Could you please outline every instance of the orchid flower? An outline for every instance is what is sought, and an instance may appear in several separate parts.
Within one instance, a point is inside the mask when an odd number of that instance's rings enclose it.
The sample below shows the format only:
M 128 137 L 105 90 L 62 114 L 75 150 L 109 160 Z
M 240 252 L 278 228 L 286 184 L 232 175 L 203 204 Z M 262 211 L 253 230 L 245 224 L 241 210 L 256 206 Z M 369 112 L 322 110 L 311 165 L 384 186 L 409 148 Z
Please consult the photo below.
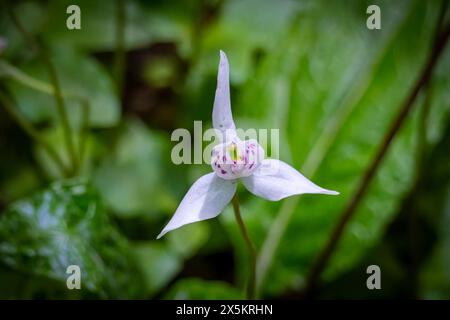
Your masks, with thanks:
M 168 232 L 188 224 L 217 217 L 232 199 L 236 191 L 238 181 L 241 181 L 250 192 L 258 196 L 271 201 L 277 201 L 290 196 L 302 194 L 311 194 L 315 193 L 322 194 L 337 195 L 338 192 L 325 189 L 318 186 L 306 178 L 299 172 L 289 165 L 279 160 L 271 159 L 264 159 L 265 153 L 262 147 L 253 139 L 243 141 L 237 136 L 235 124 L 233 120 L 231 109 L 229 79 L 229 66 L 227 58 L 224 52 L 220 50 L 220 60 L 218 70 L 217 86 L 212 115 L 213 127 L 221 133 L 222 143 L 214 147 L 212 151 L 211 164 L 213 172 L 200 177 L 191 187 L 181 202 L 172 218 L 158 236 L 158 239 Z

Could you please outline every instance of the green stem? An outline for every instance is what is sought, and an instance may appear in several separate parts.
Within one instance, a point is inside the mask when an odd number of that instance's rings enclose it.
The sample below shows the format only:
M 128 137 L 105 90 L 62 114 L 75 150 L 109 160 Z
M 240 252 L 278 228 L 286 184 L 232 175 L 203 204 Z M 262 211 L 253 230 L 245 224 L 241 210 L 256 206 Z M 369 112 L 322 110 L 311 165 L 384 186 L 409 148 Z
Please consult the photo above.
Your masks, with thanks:
M 28 87 L 41 92 L 52 95 L 54 94 L 54 88 L 48 83 L 32 77 L 16 67 L 12 65 L 6 61 L 0 59 L 0 75 L 3 77 L 8 77 Z
M 119 97 L 123 96 L 122 95 L 125 66 L 125 22 L 126 18 L 125 7 L 125 0 L 117 0 L 117 5 L 116 28 L 116 50 L 114 60 L 114 74 L 116 82 L 117 90 Z
M 0 100 L 5 109 L 8 113 L 25 132 L 44 149 L 53 160 L 59 168 L 61 172 L 64 176 L 68 176 L 68 171 L 65 166 L 63 162 L 59 156 L 56 152 L 42 137 L 39 133 L 26 119 L 22 117 L 17 113 L 10 100 L 4 93 L 0 92 Z
M 54 87 L 55 95 L 54 95 L 58 112 L 63 129 L 65 142 L 67 147 L 67 150 L 71 159 L 73 172 L 76 173 L 78 169 L 79 165 L 77 156 L 75 151 L 75 147 L 72 135 L 72 132 L 70 124 L 61 89 L 59 80 L 54 66 L 46 50 L 42 50 L 42 54 L 43 58 L 47 65 L 51 81 Z
M 35 78 L 24 72 L 18 68 L 3 60 L 0 60 L 0 76 L 4 76 L 16 81 L 20 84 L 40 92 L 50 95 L 54 95 L 55 91 L 54 87 L 50 84 L 46 82 L 39 79 Z M 73 100 L 78 102 L 82 105 L 88 103 L 88 99 L 80 95 L 71 92 L 61 91 L 64 98 Z
M 50 95 L 55 95 L 55 88 L 50 84 L 39 79 L 37 79 L 27 74 L 21 70 L 5 61 L 0 60 L 0 76 L 5 76 L 18 82 L 18 83 L 37 91 Z M 84 160 L 85 151 L 86 133 L 88 131 L 90 107 L 89 100 L 82 96 L 69 92 L 62 91 L 62 94 L 64 98 L 78 102 L 82 110 L 82 115 L 79 142 L 78 150 L 79 154 L 78 160 L 80 169 Z
M 79 153 L 80 168 L 82 166 L 84 159 L 86 148 L 86 137 L 87 133 L 89 124 L 90 108 L 89 102 L 87 100 L 83 102 L 82 103 L 82 125 L 80 131 Z
M 78 167 L 74 144 L 72 137 L 72 133 L 65 106 L 60 85 L 55 68 L 48 54 L 41 44 L 29 34 L 11 8 L 7 5 L 7 10 L 14 24 L 28 42 L 36 48 L 40 55 L 42 60 L 46 66 L 49 74 L 50 80 L 54 89 L 54 95 L 57 109 L 63 129 L 67 150 L 71 159 L 72 166 L 72 170 L 76 171 Z
M 250 238 L 240 213 L 239 200 L 236 193 L 232 200 L 232 203 L 236 220 L 247 247 L 249 251 L 250 259 L 250 269 L 249 280 L 247 286 L 247 299 L 255 299 L 256 270 L 256 250 Z

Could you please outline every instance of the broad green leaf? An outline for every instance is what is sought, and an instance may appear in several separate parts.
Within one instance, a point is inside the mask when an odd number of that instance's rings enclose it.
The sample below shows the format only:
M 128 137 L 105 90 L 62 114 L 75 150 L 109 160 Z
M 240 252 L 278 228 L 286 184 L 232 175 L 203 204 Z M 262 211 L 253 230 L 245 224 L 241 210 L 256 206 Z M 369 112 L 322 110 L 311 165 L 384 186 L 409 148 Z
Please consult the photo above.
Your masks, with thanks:
M 127 242 L 118 232 L 110 222 L 104 211 L 97 195 L 92 186 L 83 182 L 74 180 L 53 183 L 49 188 L 10 205 L 0 218 L 0 261 L 11 268 L 22 272 L 55 280 L 60 283 L 61 288 L 65 288 L 67 279 L 66 268 L 71 265 L 78 265 L 81 270 L 81 284 L 84 289 L 101 297 L 119 298 L 132 297 L 136 292 L 136 286 L 138 279 L 129 275 L 134 273 L 127 250 Z

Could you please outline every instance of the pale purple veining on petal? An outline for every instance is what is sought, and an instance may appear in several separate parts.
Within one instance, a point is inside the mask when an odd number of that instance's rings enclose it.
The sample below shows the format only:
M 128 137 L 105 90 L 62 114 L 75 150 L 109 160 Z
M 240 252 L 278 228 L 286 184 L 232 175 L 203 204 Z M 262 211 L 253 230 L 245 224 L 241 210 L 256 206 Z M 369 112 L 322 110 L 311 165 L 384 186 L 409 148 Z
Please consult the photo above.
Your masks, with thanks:
M 233 141 L 221 144 L 212 149 L 211 165 L 214 171 L 219 177 L 227 180 L 231 180 L 251 175 L 258 167 L 264 158 L 264 151 L 254 139 L 243 141 L 235 138 Z

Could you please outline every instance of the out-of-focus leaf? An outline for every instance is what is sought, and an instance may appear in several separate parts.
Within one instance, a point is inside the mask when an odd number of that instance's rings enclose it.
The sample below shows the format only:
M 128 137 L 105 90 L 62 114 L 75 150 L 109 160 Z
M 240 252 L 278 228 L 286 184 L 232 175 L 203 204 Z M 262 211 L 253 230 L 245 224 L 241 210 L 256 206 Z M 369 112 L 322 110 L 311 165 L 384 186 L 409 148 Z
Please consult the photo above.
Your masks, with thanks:
M 144 292 L 151 297 L 169 283 L 180 271 L 185 260 L 196 254 L 199 248 L 204 245 L 208 238 L 208 226 L 204 224 L 192 224 L 166 235 L 167 242 L 162 240 L 155 242 L 140 242 L 133 245 L 131 252 L 142 275 L 144 280 Z
M 85 290 L 68 290 L 66 286 L 61 284 L 60 280 L 51 279 L 47 277 L 18 271 L 5 266 L 0 262 L 0 299 L 7 299 L 60 299 L 62 298 L 67 299 L 88 299 L 98 297 L 98 294 Z
M 70 159 L 64 134 L 63 128 L 59 126 L 57 127 L 52 127 L 41 131 L 42 136 L 46 141 L 56 152 L 66 167 L 70 167 L 71 160 Z M 40 145 L 36 144 L 34 149 L 34 153 L 37 161 L 40 165 L 46 175 L 47 176 L 55 179 L 64 177 L 60 168 L 55 162 L 53 158 L 49 156 L 48 152 Z M 90 133 L 86 133 L 84 137 L 83 159 L 81 159 L 80 167 L 81 173 L 90 172 L 91 160 L 96 157 L 99 152 L 98 149 L 101 147 Z M 73 135 L 76 152 L 76 156 L 80 158 L 81 152 L 81 143 L 79 134 Z
M 162 242 L 154 243 L 147 243 L 135 244 L 131 249 L 131 253 L 143 277 L 144 281 L 143 285 L 145 294 L 150 295 L 154 294 L 171 280 L 179 271 L 182 265 L 182 258 Z
M 73 126 L 79 127 L 82 120 L 82 99 L 88 100 L 90 105 L 89 114 L 89 124 L 93 127 L 107 127 L 116 124 L 120 118 L 120 108 L 113 84 L 108 74 L 96 61 L 89 57 L 63 47 L 57 47 L 56 43 L 51 57 L 53 61 L 63 93 L 67 111 Z M 37 91 L 11 79 L 7 83 L 23 115 L 34 122 L 40 122 L 59 119 L 53 95 Z M 21 70 L 30 76 L 45 82 L 50 83 L 47 70 L 41 61 L 34 60 L 19 67 Z
M 207 30 L 201 47 L 214 59 L 208 60 L 215 69 L 217 64 L 217 56 L 210 54 L 221 49 L 225 51 L 232 62 L 232 69 L 231 78 L 233 82 L 240 83 L 246 80 L 251 70 L 251 63 L 252 55 L 258 50 L 267 50 L 274 49 L 278 42 L 277 40 L 285 35 L 292 21 L 303 5 L 297 1 L 283 0 L 281 3 L 268 0 L 232 0 L 224 3 L 221 16 L 216 23 Z M 205 65 L 205 59 L 201 59 L 201 64 Z
M 86 48 L 93 50 L 112 50 L 116 47 L 117 11 L 117 2 L 112 3 L 106 0 L 95 1 L 83 0 L 69 1 L 71 0 L 63 1 L 50 1 L 48 9 L 49 13 L 52 18 L 52 22 L 47 25 L 46 37 L 50 42 L 61 43 L 71 46 Z M 125 1 L 126 7 L 127 24 L 125 32 L 125 36 L 127 48 L 141 46 L 149 41 L 149 34 L 146 30 L 146 24 L 145 17 L 142 13 L 142 10 L 137 1 Z M 71 30 L 66 27 L 66 21 L 69 16 L 65 10 L 71 5 L 76 5 L 80 7 L 81 15 L 81 30 Z M 61 26 L 55 28 L 55 24 Z
M 208 225 L 199 223 L 191 224 L 179 229 L 175 232 L 171 232 L 166 235 L 171 249 L 176 252 L 182 257 L 189 258 L 193 254 L 205 243 L 208 238 L 209 234 L 209 230 Z
M 3 51 L 0 51 L 1 57 L 8 57 L 27 56 L 33 53 L 29 50 L 23 50 L 29 45 L 22 35 L 13 24 L 8 15 L 6 8 L 4 8 L 5 3 L 0 3 L 0 34 L 3 39 L 4 36 L 5 43 L 5 47 Z M 27 30 L 33 35 L 39 33 L 44 28 L 46 17 L 45 10 L 40 3 L 33 1 L 19 1 L 14 7 L 14 12 L 20 16 L 21 21 L 26 21 Z
M 403 199 L 399 210 L 386 226 L 381 239 L 372 247 L 365 251 L 363 258 L 351 266 L 349 270 L 341 274 L 321 288 L 318 298 L 331 298 L 337 295 L 341 298 L 352 299 L 383 298 L 383 297 L 412 299 L 433 298 L 450 298 L 450 279 L 448 254 L 450 241 L 447 230 L 450 217 L 450 182 L 448 178 L 450 174 L 450 165 L 448 161 L 448 152 L 450 148 L 450 126 L 447 122 L 447 127 L 438 143 L 430 148 L 419 148 L 421 159 L 414 185 Z M 379 265 L 382 273 L 382 290 L 368 290 L 366 285 L 367 275 L 364 271 L 371 264 Z
M 48 10 L 52 20 L 47 26 L 45 36 L 50 42 L 59 43 L 90 50 L 114 51 L 116 47 L 117 13 L 117 2 L 112 3 L 107 0 L 92 1 L 88 0 L 56 0 L 50 2 Z M 183 48 L 188 48 L 190 39 L 189 14 L 190 10 L 186 10 L 187 4 L 176 2 L 170 4 L 166 1 L 145 3 L 141 1 L 127 0 L 125 6 L 126 25 L 125 30 L 125 45 L 128 50 L 143 47 L 154 41 L 172 41 L 179 42 Z M 70 30 L 66 28 L 66 20 L 69 16 L 66 12 L 66 8 L 70 5 L 78 5 L 81 10 L 81 30 Z M 61 27 L 54 28 L 55 24 Z
M 18 174 L 7 179 L 1 186 L 0 191 L 5 199 L 16 199 L 23 196 L 31 191 L 39 185 L 38 178 L 33 168 L 24 166 Z
M 433 178 L 424 181 L 429 181 L 426 186 L 428 193 L 428 198 L 417 197 L 421 200 L 417 207 L 421 208 L 427 219 L 428 225 L 434 226 L 433 232 L 437 235 L 437 240 L 428 260 L 422 268 L 422 272 L 419 279 L 419 293 L 421 298 L 430 299 L 450 299 L 450 235 L 447 228 L 450 224 L 450 182 L 448 178 L 450 174 L 450 164 L 448 160 L 448 153 L 450 146 L 450 127 L 447 123 L 446 135 L 442 142 L 438 144 L 439 148 L 433 154 L 435 161 L 425 164 L 422 170 L 422 174 Z
M 218 281 L 209 281 L 194 278 L 190 279 L 184 279 L 177 282 L 166 296 L 167 299 L 190 300 L 195 300 L 197 299 L 202 300 L 223 299 L 228 300 L 244 298 L 242 292 L 231 286 L 227 283 Z
M 52 184 L 49 188 L 10 205 L 0 218 L 0 260 L 6 265 L 19 271 L 60 281 L 61 287 L 65 287 L 67 277 L 66 270 L 69 265 L 78 265 L 81 270 L 81 286 L 87 291 L 97 294 L 101 297 L 132 297 L 135 293 L 138 279 L 130 277 L 133 272 L 133 266 L 130 261 L 127 249 L 127 242 L 110 223 L 104 211 L 96 193 L 90 185 L 79 181 L 66 181 Z
M 10 122 L 11 118 L 4 109 L 0 106 L 0 154 L 2 155 L 0 158 L 0 206 L 4 206 L 5 204 L 24 196 L 39 187 L 40 183 L 38 174 L 34 169 L 35 166 L 29 156 L 31 143 L 26 135 L 15 124 Z
M 219 50 L 225 50 L 230 63 L 230 81 L 232 86 L 244 85 L 246 81 L 254 79 L 255 71 L 255 58 L 269 53 L 276 52 L 282 53 L 279 49 L 280 39 L 284 39 L 289 32 L 290 26 L 303 7 L 301 2 L 286 0 L 279 2 L 267 0 L 233 0 L 223 2 L 218 19 L 212 22 L 208 28 L 202 29 L 202 36 L 199 41 L 197 53 L 186 82 L 187 87 L 186 110 L 194 120 L 200 119 L 210 121 L 210 114 L 214 96 L 215 82 L 219 57 Z M 236 107 L 236 97 L 232 90 L 233 111 L 235 118 L 243 111 Z M 259 98 L 251 101 L 254 110 L 261 110 Z M 265 96 L 266 88 L 258 91 L 258 97 Z M 207 118 L 200 118 L 199 115 L 208 115 Z M 261 77 L 266 80 L 267 75 Z M 279 60 L 285 60 L 282 56 Z
M 439 233 L 440 236 L 440 240 L 433 252 L 431 257 L 425 266 L 421 279 L 421 297 L 427 299 L 450 299 L 450 238 L 447 228 L 450 222 L 450 202 L 447 202 L 445 215 L 442 220 L 441 229 Z M 448 196 L 450 200 L 450 192 L 447 192 Z
M 143 77 L 148 84 L 153 87 L 164 87 L 169 85 L 173 80 L 176 75 L 177 70 L 176 67 L 176 62 L 172 58 L 162 57 L 158 57 L 153 59 L 146 63 L 143 70 Z
M 298 214 L 303 217 L 302 211 L 306 209 L 309 215 L 317 215 L 318 219 L 328 220 L 325 225 L 331 226 L 335 220 L 329 218 L 335 213 L 340 213 L 343 207 L 339 204 L 348 202 L 364 169 L 366 168 L 389 125 L 398 111 L 401 104 L 409 93 L 421 71 L 430 48 L 440 7 L 434 3 L 427 3 L 425 7 L 423 2 L 411 2 L 412 8 L 390 47 L 381 60 L 370 86 L 351 114 L 325 159 L 317 177 L 325 186 L 336 185 L 336 190 L 342 191 L 342 196 L 337 199 L 335 208 L 332 203 L 318 202 L 313 206 L 306 202 L 299 206 Z M 349 267 L 382 235 L 383 227 L 392 217 L 406 192 L 411 188 L 414 182 L 417 157 L 417 136 L 421 103 L 419 98 L 414 110 L 395 139 L 367 194 L 349 225 L 337 251 L 325 273 L 325 278 L 330 278 Z M 449 102 L 432 104 L 436 116 L 443 121 L 448 118 L 450 107 Z M 450 72 L 448 61 L 449 49 L 442 56 L 442 62 L 436 66 L 436 71 L 447 65 L 446 73 Z M 292 225 L 291 234 L 297 234 L 302 221 Z M 313 227 L 306 232 L 305 236 L 314 239 Z M 450 89 L 450 80 L 445 85 L 446 89 L 435 94 L 441 95 Z M 436 137 L 441 137 L 443 126 L 435 131 Z M 316 233 L 317 239 L 321 244 L 323 237 Z M 421 27 L 414 30 L 420 20 Z M 324 232 L 329 233 L 330 228 L 324 228 Z
M 94 174 L 94 181 L 106 203 L 120 216 L 134 216 L 142 214 L 156 213 L 162 210 L 167 211 L 172 210 L 176 207 L 176 203 L 166 188 L 168 182 L 163 179 L 162 169 L 166 158 L 162 155 L 168 154 L 164 151 L 166 140 L 156 133 L 149 131 L 139 120 L 131 120 L 124 127 L 118 138 L 114 150 L 106 155 L 104 160 Z

